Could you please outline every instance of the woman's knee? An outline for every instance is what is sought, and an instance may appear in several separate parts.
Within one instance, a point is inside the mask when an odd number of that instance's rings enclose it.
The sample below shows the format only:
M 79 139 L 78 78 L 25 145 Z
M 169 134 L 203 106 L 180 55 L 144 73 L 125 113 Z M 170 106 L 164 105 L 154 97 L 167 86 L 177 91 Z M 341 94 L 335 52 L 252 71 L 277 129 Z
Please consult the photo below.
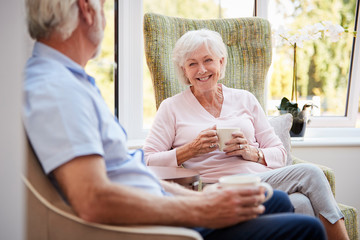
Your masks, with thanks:
M 322 170 L 317 166 L 313 164 L 309 164 L 305 163 L 307 164 L 303 164 L 293 165 L 296 166 L 297 170 L 301 172 L 301 176 L 304 177 L 306 178 L 302 180 L 308 179 L 312 182 L 328 181 L 326 179 L 326 177 Z
M 317 166 L 312 164 L 306 163 L 304 164 L 299 164 L 295 166 L 300 166 L 298 167 L 302 168 L 303 172 L 304 172 L 308 175 L 313 176 L 324 176 L 324 174 L 322 170 Z

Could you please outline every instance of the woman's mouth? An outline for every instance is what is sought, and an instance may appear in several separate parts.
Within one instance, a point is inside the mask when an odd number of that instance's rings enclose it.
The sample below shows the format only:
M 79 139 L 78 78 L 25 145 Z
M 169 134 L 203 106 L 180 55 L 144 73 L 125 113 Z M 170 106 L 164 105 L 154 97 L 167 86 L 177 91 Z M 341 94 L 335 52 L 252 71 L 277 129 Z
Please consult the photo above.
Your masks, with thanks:
M 212 75 L 207 76 L 202 78 L 196 78 L 200 81 L 206 81 L 210 78 L 211 78 Z

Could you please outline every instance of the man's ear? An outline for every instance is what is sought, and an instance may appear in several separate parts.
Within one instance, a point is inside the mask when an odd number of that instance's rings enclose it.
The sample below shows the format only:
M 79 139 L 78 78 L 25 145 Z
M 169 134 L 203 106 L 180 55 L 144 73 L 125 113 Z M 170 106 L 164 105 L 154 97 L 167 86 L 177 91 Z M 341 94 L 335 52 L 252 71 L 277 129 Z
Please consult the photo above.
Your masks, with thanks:
M 80 17 L 84 19 L 85 22 L 91 26 L 92 25 L 93 25 L 94 20 L 95 12 L 92 6 L 90 5 L 89 0 L 78 0 L 79 13 Z

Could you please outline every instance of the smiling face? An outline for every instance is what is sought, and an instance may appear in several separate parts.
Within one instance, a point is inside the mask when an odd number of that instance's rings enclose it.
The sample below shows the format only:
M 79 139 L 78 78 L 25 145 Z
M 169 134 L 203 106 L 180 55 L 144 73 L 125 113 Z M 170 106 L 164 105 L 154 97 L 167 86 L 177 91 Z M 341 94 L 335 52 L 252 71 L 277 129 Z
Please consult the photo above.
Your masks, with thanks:
M 216 88 L 218 79 L 219 81 L 220 72 L 224 59 L 218 57 L 211 53 L 207 47 L 203 44 L 186 59 L 184 64 L 182 68 L 186 76 L 189 80 L 195 91 L 203 92 L 204 91 L 208 91 Z

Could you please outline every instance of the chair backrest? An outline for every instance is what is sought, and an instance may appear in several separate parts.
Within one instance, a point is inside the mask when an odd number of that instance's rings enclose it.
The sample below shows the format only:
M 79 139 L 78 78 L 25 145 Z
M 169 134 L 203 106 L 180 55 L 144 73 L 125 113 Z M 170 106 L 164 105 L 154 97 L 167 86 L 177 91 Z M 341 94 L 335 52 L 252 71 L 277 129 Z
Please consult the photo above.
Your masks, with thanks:
M 187 88 L 176 79 L 174 66 L 172 60 L 172 51 L 177 40 L 185 33 L 190 30 L 206 28 L 220 33 L 227 47 L 228 55 L 228 62 L 226 70 L 225 78 L 219 81 L 228 87 L 244 89 L 253 93 L 257 98 L 262 106 L 265 107 L 264 90 L 264 86 L 267 72 L 271 63 L 272 52 L 271 47 L 271 29 L 268 21 L 259 17 L 245 18 L 220 19 L 200 20 L 171 17 L 150 13 L 146 13 L 144 17 L 144 31 L 146 60 L 151 74 L 154 88 L 157 108 L 163 100 L 176 94 Z
M 32 147 L 29 141 L 27 141 L 27 147 L 26 170 L 25 174 L 23 176 L 23 181 L 26 187 L 26 191 L 27 227 L 27 239 L 37 239 L 39 240 L 52 239 L 53 229 L 57 229 L 52 226 L 56 226 L 60 229 L 59 225 L 60 221 L 54 219 L 58 216 L 67 215 L 69 219 L 77 217 L 70 206 L 66 204 L 51 182 L 44 172 Z M 59 235 L 68 236 L 64 232 Z
M 70 206 L 65 203 L 61 196 L 51 182 L 44 172 L 36 155 L 31 145 L 28 140 L 26 168 L 26 175 L 24 178 L 25 184 L 33 194 L 35 194 L 44 201 L 55 206 L 61 210 L 69 213 L 74 214 L 74 212 Z

